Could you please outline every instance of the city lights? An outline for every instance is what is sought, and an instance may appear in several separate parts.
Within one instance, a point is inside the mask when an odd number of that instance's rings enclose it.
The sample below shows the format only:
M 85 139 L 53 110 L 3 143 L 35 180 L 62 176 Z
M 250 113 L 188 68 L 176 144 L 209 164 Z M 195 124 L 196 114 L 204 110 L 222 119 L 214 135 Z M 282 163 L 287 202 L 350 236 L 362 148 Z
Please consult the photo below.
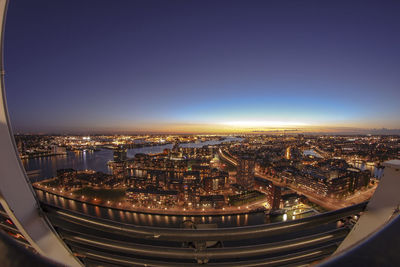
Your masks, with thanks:
M 397 264 L 376 248 L 397 250 L 398 246 L 388 241 L 399 208 L 394 185 L 382 194 L 384 185 L 398 183 L 400 161 L 399 48 L 400 3 L 394 2 L 321 1 L 288 3 L 279 1 L 212 1 L 93 1 L 89 3 L 43 0 L 39 2 L 0 0 L 2 53 L 0 90 L 2 151 L 0 225 L 8 240 L 0 262 L 11 263 L 15 254 L 17 262 L 44 266 L 54 264 L 62 266 L 154 266 L 227 266 L 274 265 L 285 266 L 344 265 L 349 255 L 364 256 L 348 262 L 361 266 L 378 263 L 383 266 Z M 7 245 L 10 238 L 17 241 L 17 252 L 12 251 L 16 244 Z M 384 241 L 379 240 L 379 231 L 385 233 Z

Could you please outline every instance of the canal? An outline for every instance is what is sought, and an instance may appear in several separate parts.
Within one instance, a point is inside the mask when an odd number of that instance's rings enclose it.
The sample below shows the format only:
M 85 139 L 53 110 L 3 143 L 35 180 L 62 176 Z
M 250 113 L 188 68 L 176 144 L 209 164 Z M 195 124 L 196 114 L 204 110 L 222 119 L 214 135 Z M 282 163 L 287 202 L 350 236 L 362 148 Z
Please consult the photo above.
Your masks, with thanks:
M 294 219 L 292 216 L 282 215 L 266 215 L 262 212 L 236 215 L 214 216 L 181 216 L 159 215 L 117 210 L 118 209 L 107 208 L 69 199 L 40 191 L 38 191 L 38 196 L 41 201 L 63 208 L 83 213 L 92 216 L 138 225 L 164 227 L 181 227 L 184 221 L 189 220 L 197 224 L 216 224 L 220 227 L 231 227 L 262 224 Z M 24 166 L 27 171 L 38 171 L 39 174 L 33 178 L 31 178 L 33 182 L 38 181 L 56 176 L 57 169 L 70 168 L 81 170 L 87 169 L 109 173 L 111 172 L 107 165 L 108 161 L 113 159 L 113 151 L 108 149 L 100 149 L 102 150 L 91 152 L 87 151 L 77 152 L 68 151 L 66 155 L 43 157 L 22 160 Z M 168 143 L 167 145 L 153 146 L 130 149 L 128 151 L 128 157 L 133 157 L 139 153 L 160 153 L 167 148 L 171 149 L 173 145 Z M 241 138 L 229 137 L 224 140 L 215 140 L 198 143 L 186 143 L 179 145 L 182 147 L 202 147 L 206 145 L 216 145 L 225 142 L 241 141 Z M 296 219 L 313 215 L 312 213 L 296 216 Z

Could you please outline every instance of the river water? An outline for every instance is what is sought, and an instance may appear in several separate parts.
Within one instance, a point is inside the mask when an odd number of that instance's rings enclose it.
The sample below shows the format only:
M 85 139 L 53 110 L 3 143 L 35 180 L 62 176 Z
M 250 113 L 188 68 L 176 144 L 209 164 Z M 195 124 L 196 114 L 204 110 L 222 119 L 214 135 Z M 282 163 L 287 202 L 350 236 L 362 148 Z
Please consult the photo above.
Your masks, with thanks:
M 190 220 L 199 224 L 205 223 L 206 224 L 211 223 L 216 224 L 220 227 L 231 227 L 262 224 L 294 219 L 287 216 L 283 217 L 282 215 L 268 216 L 262 212 L 238 215 L 212 216 L 181 216 L 155 215 L 126 211 L 116 210 L 83 203 L 39 191 L 38 194 L 39 199 L 48 203 L 64 208 L 84 213 L 89 215 L 138 225 L 142 225 L 162 227 L 181 227 L 184 220 Z M 113 151 L 108 149 L 101 149 L 100 151 L 90 152 L 74 152 L 68 151 L 66 155 L 43 157 L 22 160 L 24 166 L 27 171 L 33 171 L 40 170 L 40 174 L 30 180 L 34 181 L 38 181 L 56 176 L 57 169 L 68 168 L 73 168 L 79 170 L 89 169 L 109 173 L 111 172 L 107 165 L 108 161 L 113 159 Z M 167 148 L 171 149 L 174 144 L 167 144 L 165 145 L 144 147 L 131 149 L 128 150 L 128 157 L 133 157 L 138 153 L 160 153 Z M 224 140 L 215 140 L 198 143 L 187 143 L 179 145 L 182 147 L 202 147 L 206 145 L 216 145 L 224 142 L 241 141 L 241 138 L 228 137 Z M 299 218 L 306 217 L 313 214 L 305 214 L 296 217 Z
M 121 222 L 131 224 L 147 226 L 164 227 L 182 227 L 184 221 L 189 220 L 197 224 L 216 224 L 220 227 L 232 227 L 261 224 L 275 222 L 283 221 L 283 216 L 266 216 L 263 212 L 236 215 L 214 216 L 182 216 L 160 215 L 148 214 L 129 211 L 125 211 L 103 207 L 68 199 L 41 191 L 37 190 L 37 194 L 40 200 L 59 207 L 102 218 Z
M 367 170 L 371 172 L 372 176 L 379 179 L 382 177 L 383 173 L 383 168 L 379 168 L 373 165 L 368 165 L 364 162 L 356 161 L 347 162 L 352 166 L 362 170 Z M 314 150 L 312 149 L 309 150 L 304 150 L 303 153 L 304 155 L 309 156 L 313 156 L 317 158 L 324 158 Z
M 364 162 L 351 161 L 350 164 L 351 165 L 355 167 L 364 171 L 365 170 L 366 170 L 370 171 L 373 176 L 374 177 L 379 179 L 382 177 L 384 170 L 383 168 L 377 168 L 376 166 L 372 165 L 368 165 Z
M 32 178 L 34 181 L 38 181 L 56 176 L 57 169 L 70 168 L 78 170 L 84 170 L 88 169 L 111 174 L 111 169 L 107 167 L 107 162 L 113 159 L 113 151 L 109 149 L 102 149 L 98 151 L 91 152 L 87 151 L 82 151 L 76 152 L 68 151 L 67 155 L 63 155 L 23 159 L 22 162 L 26 171 L 40 171 L 39 175 Z M 131 158 L 140 153 L 148 154 L 157 153 L 161 153 L 165 149 L 172 149 L 173 144 L 166 144 L 166 145 L 142 147 L 138 148 L 128 149 L 127 156 Z M 241 138 L 229 137 L 223 140 L 212 140 L 199 143 L 186 143 L 180 144 L 180 147 L 196 147 L 200 148 L 206 145 L 216 145 L 224 142 L 241 141 Z

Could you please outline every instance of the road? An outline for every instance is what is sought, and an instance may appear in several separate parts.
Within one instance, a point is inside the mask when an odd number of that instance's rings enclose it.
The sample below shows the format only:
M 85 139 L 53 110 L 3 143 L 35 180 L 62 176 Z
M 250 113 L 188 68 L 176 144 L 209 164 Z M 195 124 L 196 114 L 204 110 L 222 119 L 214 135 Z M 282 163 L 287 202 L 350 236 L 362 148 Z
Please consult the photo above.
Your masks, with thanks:
M 361 190 L 356 192 L 351 196 L 344 199 L 334 199 L 323 196 L 318 195 L 312 192 L 307 191 L 302 188 L 296 187 L 290 184 L 283 183 L 271 177 L 261 173 L 256 170 L 255 175 L 263 179 L 267 180 L 271 182 L 275 185 L 282 187 L 286 187 L 291 189 L 297 193 L 305 196 L 311 201 L 315 203 L 328 210 L 335 210 L 339 209 L 369 200 L 375 191 L 377 184 L 372 187 L 365 190 Z M 236 160 L 230 157 L 226 151 L 219 149 L 219 155 L 225 160 L 236 166 L 237 164 Z
M 305 196 L 311 201 L 317 204 L 326 209 L 330 210 L 334 210 L 339 209 L 369 200 L 375 191 L 377 185 L 376 184 L 371 188 L 365 189 L 367 190 L 362 190 L 355 192 L 355 194 L 344 199 L 334 199 L 323 196 L 321 196 L 305 190 L 302 188 L 296 187 L 290 184 L 283 183 L 271 177 L 256 171 L 255 175 L 263 179 L 270 181 L 275 185 L 282 187 L 286 187 L 291 189 L 297 193 Z

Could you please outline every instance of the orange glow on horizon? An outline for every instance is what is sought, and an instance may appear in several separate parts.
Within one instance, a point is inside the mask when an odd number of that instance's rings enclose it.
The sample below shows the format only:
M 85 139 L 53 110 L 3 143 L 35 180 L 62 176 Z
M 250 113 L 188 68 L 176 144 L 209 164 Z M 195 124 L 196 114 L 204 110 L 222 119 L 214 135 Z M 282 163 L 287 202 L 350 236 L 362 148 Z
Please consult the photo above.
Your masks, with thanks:
M 303 126 L 296 126 L 264 127 L 253 127 L 236 125 L 216 124 L 207 124 L 173 123 L 169 124 L 163 123 L 161 124 L 146 125 L 145 127 L 130 128 L 116 127 L 113 129 L 117 130 L 118 128 L 122 131 L 160 133 L 173 134 L 171 133 L 184 134 L 233 134 L 240 133 L 238 134 L 263 133 L 308 133 L 319 132 L 323 133 L 334 132 L 348 132 L 360 130 L 364 130 L 363 128 L 332 126 L 319 126 L 315 125 Z

